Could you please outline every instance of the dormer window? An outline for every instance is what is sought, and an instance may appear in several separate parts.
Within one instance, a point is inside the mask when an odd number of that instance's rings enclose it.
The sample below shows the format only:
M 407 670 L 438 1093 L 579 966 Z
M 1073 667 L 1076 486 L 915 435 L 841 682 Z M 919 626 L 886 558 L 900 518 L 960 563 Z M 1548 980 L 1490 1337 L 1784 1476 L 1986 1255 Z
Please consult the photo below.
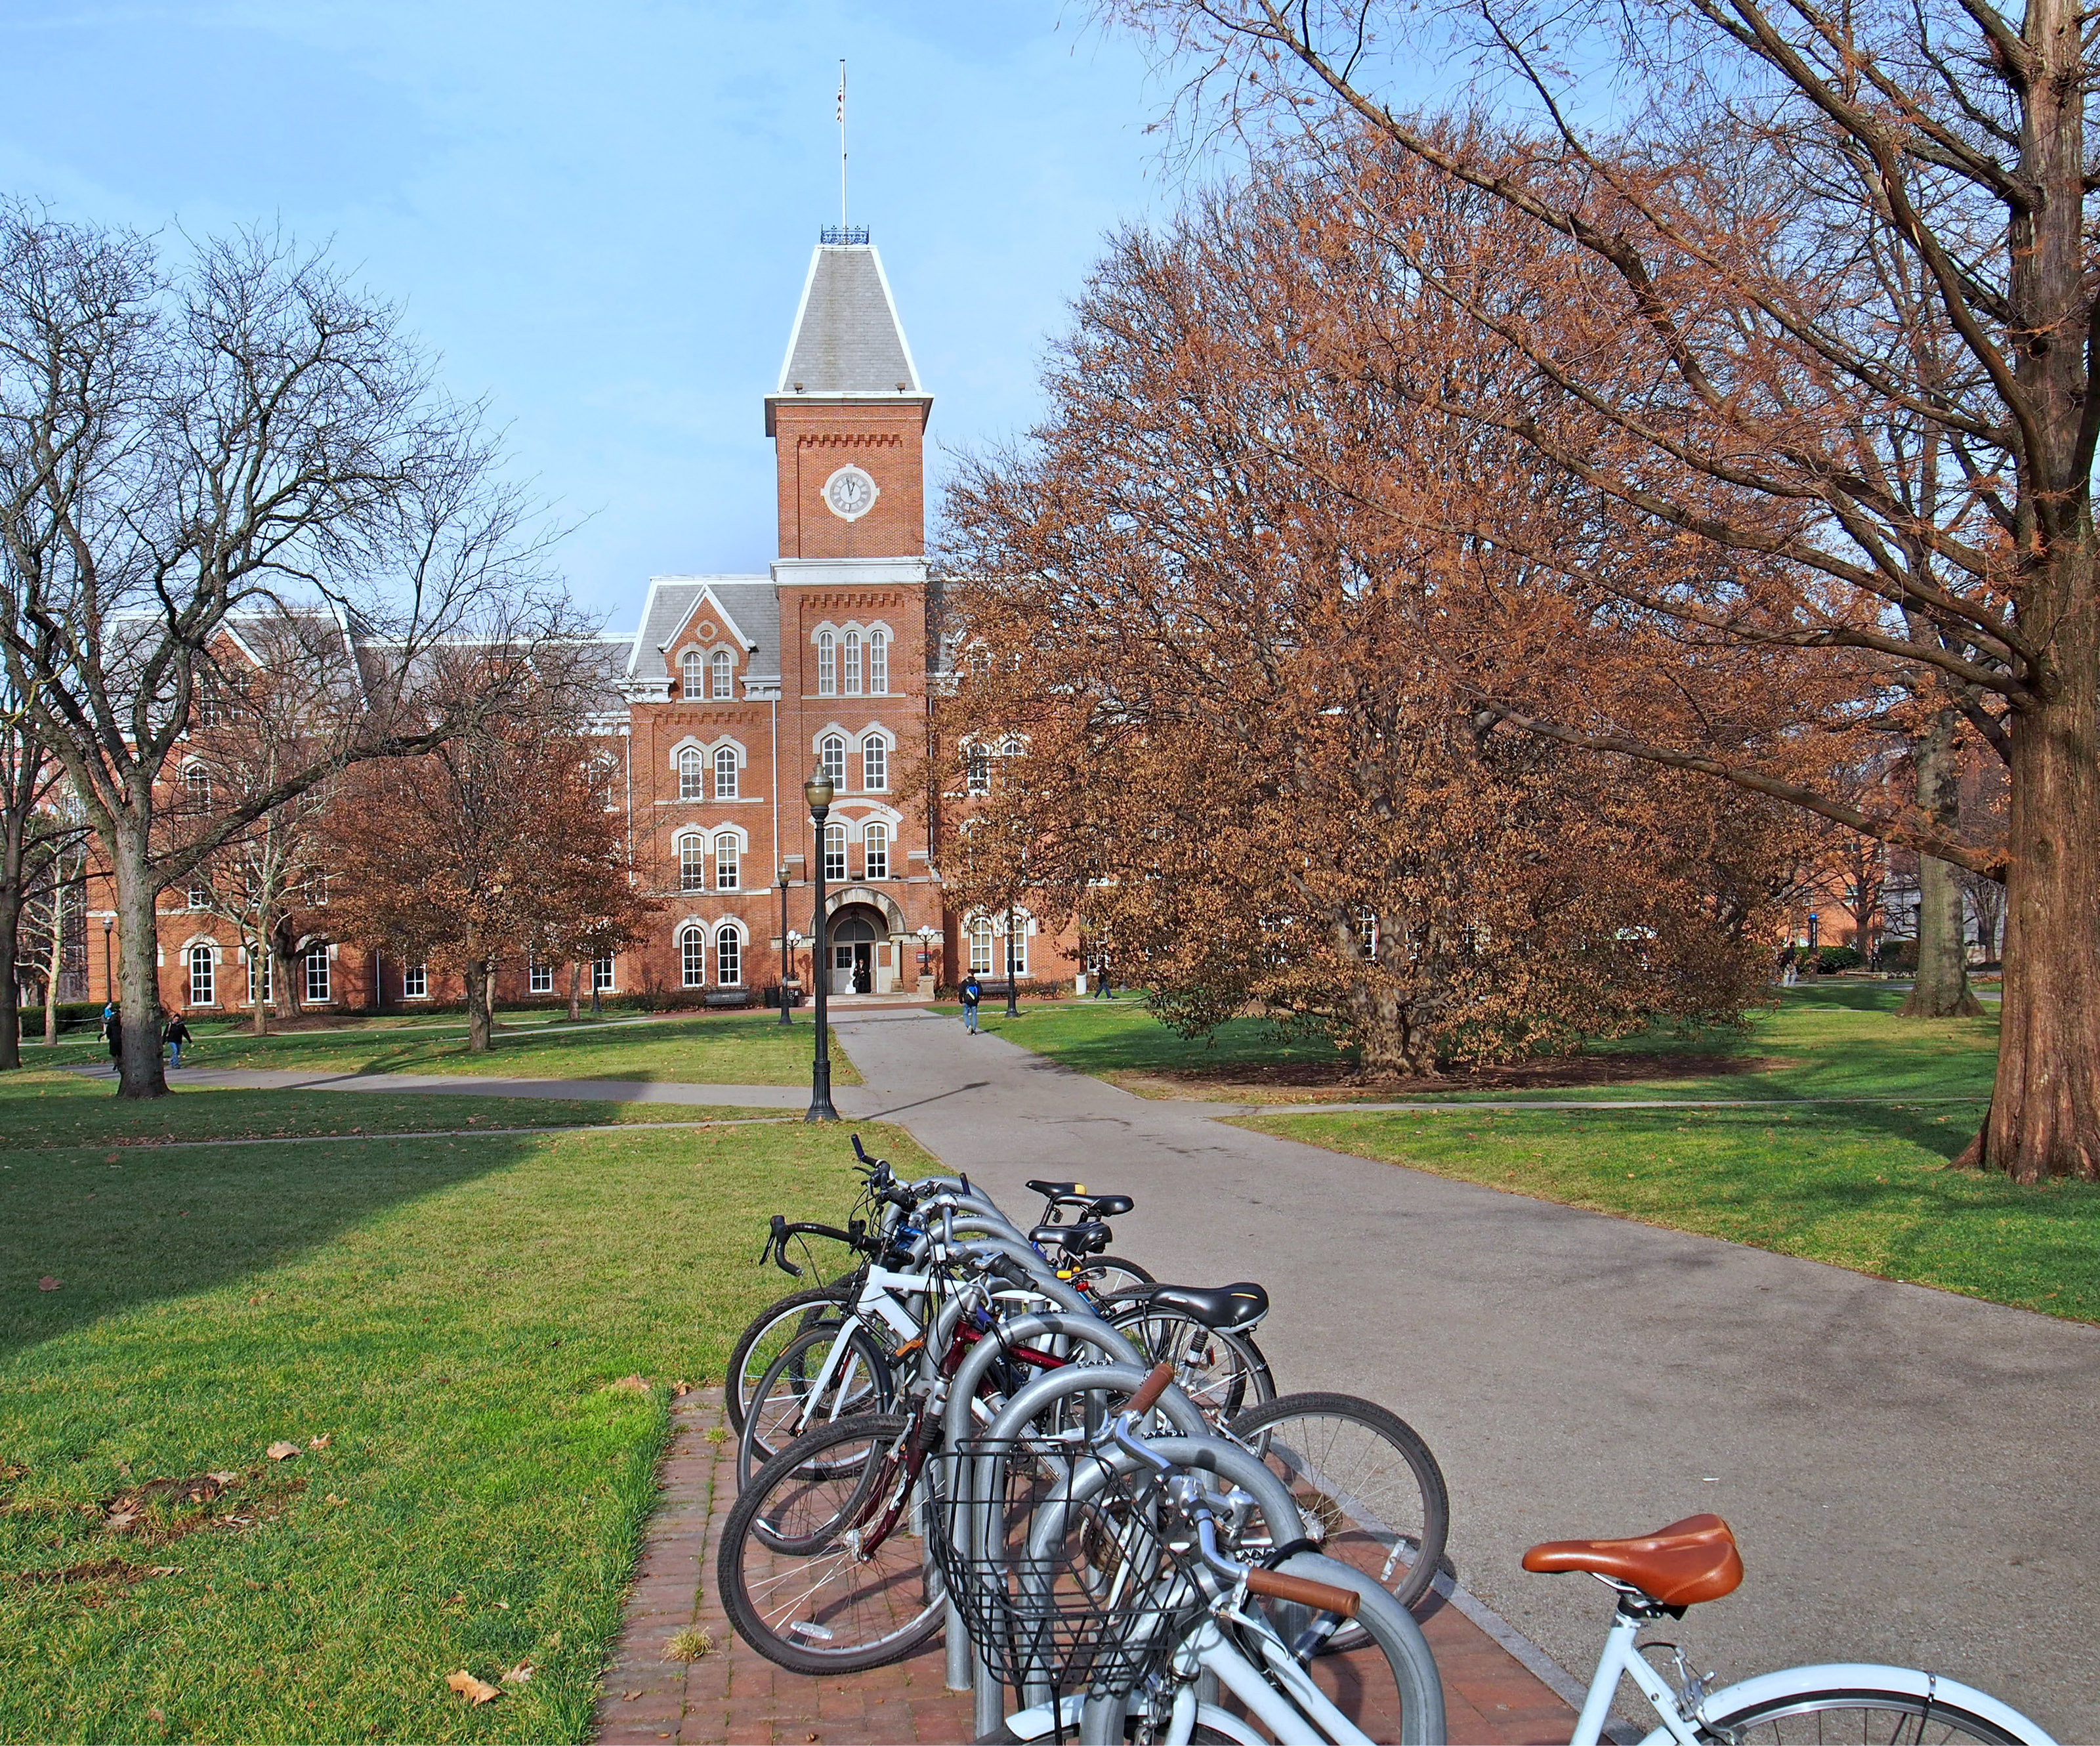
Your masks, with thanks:
M 682 656 L 681 664 L 681 696 L 690 700 L 704 696 L 704 657 L 698 650 L 687 650 Z
M 726 700 L 732 697 L 733 656 L 727 650 L 717 650 L 712 656 L 712 695 L 715 699 Z

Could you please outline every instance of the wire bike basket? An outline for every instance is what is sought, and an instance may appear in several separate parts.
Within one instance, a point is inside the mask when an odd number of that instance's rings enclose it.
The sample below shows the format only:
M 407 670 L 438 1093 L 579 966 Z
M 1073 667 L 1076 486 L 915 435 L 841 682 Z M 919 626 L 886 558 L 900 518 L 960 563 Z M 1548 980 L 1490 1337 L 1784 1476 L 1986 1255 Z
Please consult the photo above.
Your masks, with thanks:
M 1193 1551 L 1150 1474 L 1132 1475 L 1077 1443 L 1053 1438 L 965 1440 L 954 1446 L 955 1492 L 927 1510 L 928 1539 L 969 1638 L 1004 1682 L 1032 1702 L 1055 1702 L 1065 1695 L 1127 1693 L 1162 1663 L 1180 1633 L 1176 1625 L 1203 1605 L 1201 1592 L 1188 1575 Z

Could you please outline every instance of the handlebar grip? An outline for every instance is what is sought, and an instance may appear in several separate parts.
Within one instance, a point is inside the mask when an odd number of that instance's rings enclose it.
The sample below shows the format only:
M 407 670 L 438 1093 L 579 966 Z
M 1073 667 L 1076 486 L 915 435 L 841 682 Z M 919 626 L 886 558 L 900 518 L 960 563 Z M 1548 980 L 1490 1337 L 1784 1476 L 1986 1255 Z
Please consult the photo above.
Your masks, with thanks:
M 1149 1373 L 1136 1391 L 1129 1399 L 1126 1410 L 1133 1415 L 1142 1415 L 1149 1412 L 1174 1381 L 1174 1369 L 1171 1363 L 1161 1362 Z
M 868 1165 L 872 1162 L 862 1146 L 860 1138 L 857 1133 L 851 1136 L 852 1147 L 857 1160 L 863 1165 Z
M 1304 1605 L 1319 1611 L 1337 1614 L 1344 1618 L 1354 1618 L 1358 1610 L 1361 1597 L 1354 1590 L 1310 1579 L 1290 1576 L 1280 1571 L 1256 1568 L 1247 1573 L 1246 1587 L 1251 1594 Z

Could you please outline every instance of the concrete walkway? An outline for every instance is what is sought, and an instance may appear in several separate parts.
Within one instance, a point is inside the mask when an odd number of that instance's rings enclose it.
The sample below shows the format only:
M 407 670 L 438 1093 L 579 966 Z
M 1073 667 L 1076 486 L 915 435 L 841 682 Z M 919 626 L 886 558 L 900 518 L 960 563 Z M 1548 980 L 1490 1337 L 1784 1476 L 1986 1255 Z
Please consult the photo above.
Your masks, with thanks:
M 1453 1492 L 1452 1554 L 1466 1586 L 1582 1677 L 1603 1639 L 1609 1601 L 1594 1581 L 1523 1575 L 1523 1547 L 1548 1536 L 1634 1533 L 1710 1509 L 1736 1527 L 1749 1572 L 1745 1588 L 1667 1633 L 1726 1681 L 1789 1664 L 1845 1659 L 1922 1666 L 1982 1686 L 2028 1713 L 2064 1741 L 2100 1741 L 2100 1506 L 2090 1474 L 2100 1436 L 2100 1330 L 1447 1180 L 1229 1127 L 1181 1103 L 1142 1099 L 931 1013 L 840 1014 L 840 1039 L 864 1079 L 854 1112 L 898 1121 L 951 1167 L 968 1170 L 1019 1218 L 1032 1210 L 1024 1178 L 1065 1177 L 1137 1197 L 1116 1246 L 1166 1278 L 1209 1284 L 1251 1275 L 1269 1285 L 1277 1308 L 1260 1335 L 1283 1388 L 1332 1386 L 1380 1399 L 1417 1426 L 1439 1455 Z

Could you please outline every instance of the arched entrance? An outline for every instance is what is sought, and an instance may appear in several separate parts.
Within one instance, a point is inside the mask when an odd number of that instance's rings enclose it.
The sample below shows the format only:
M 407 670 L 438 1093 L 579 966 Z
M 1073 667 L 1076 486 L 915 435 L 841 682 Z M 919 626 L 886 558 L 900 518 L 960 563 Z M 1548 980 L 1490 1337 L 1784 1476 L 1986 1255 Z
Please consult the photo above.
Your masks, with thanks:
M 871 904 L 844 904 L 831 915 L 828 927 L 831 961 L 830 993 L 886 992 L 894 984 L 890 966 L 882 961 L 889 932 L 886 917 Z

